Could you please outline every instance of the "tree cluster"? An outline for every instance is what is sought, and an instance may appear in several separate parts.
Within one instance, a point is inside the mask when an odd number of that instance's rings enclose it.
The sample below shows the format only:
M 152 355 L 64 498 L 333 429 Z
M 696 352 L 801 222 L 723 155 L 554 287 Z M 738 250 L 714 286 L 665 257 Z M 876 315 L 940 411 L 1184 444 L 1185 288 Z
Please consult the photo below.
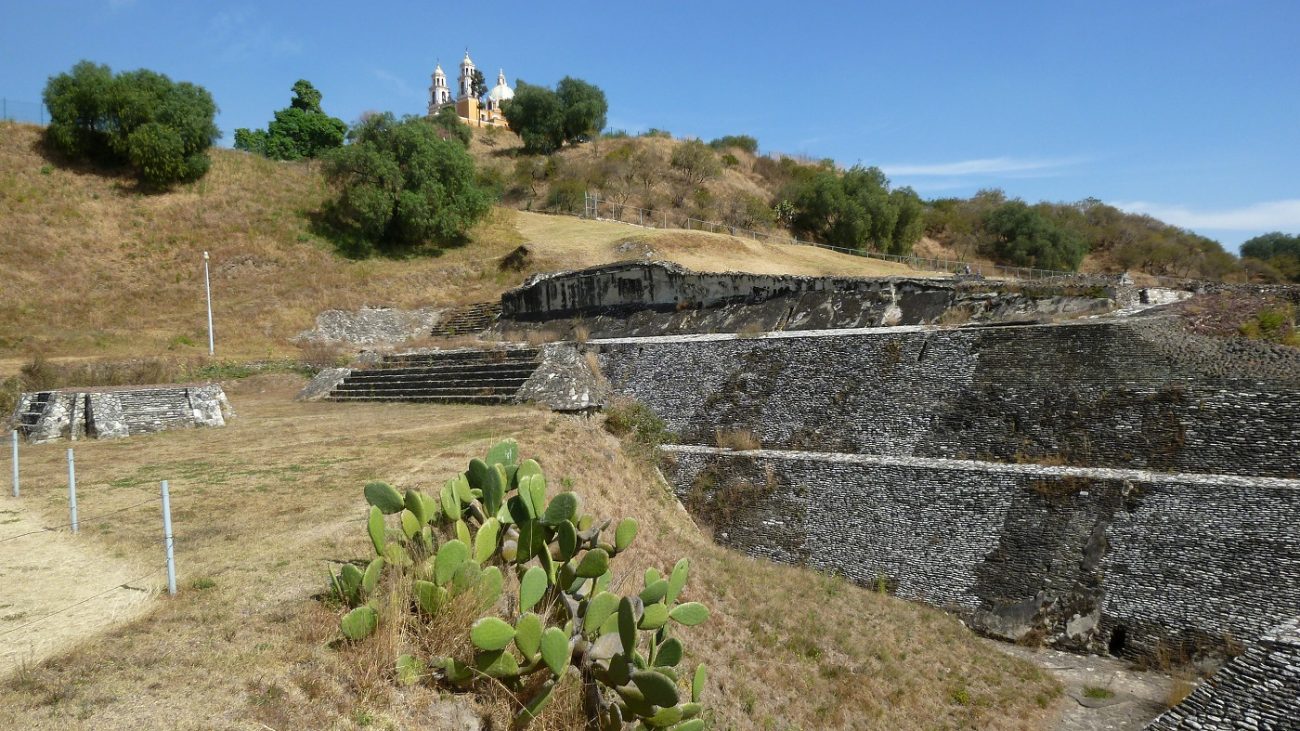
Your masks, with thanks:
M 795 171 L 777 199 L 787 204 L 789 226 L 796 236 L 809 237 L 819 242 L 852 249 L 867 249 L 893 254 L 907 254 L 922 235 L 924 208 L 921 199 L 909 188 L 891 189 L 887 178 L 879 168 L 856 166 L 841 174 L 831 166 L 820 165 Z
M 573 144 L 589 140 L 605 127 L 608 106 L 604 93 L 599 87 L 579 79 L 566 77 L 559 82 L 554 90 L 544 86 L 528 84 L 522 80 L 518 81 L 513 99 L 505 101 L 502 106 L 503 113 L 512 130 L 521 137 L 526 154 L 550 154 L 565 144 Z
M 1163 223 L 1149 216 L 1126 213 L 1092 198 L 1071 204 L 1042 202 L 1031 205 L 1009 200 L 1001 190 L 983 190 L 968 199 L 949 198 L 930 201 L 927 205 L 925 233 L 966 256 L 980 255 L 1011 264 L 1056 269 L 1074 269 L 1069 264 L 1090 253 L 1117 270 L 1133 269 L 1161 275 L 1218 279 L 1238 273 L 1241 265 L 1214 240 Z M 1047 266 L 1048 260 L 1067 266 Z M 1080 241 L 1084 255 L 1078 254 Z
M 200 178 L 211 166 L 206 151 L 221 134 L 213 121 L 217 108 L 210 94 L 204 88 L 188 82 L 174 82 L 164 75 L 144 69 L 113 74 L 109 67 L 82 60 L 70 71 L 50 78 L 44 90 L 43 99 L 52 117 L 45 134 L 48 145 L 72 159 L 128 168 L 146 185 L 160 187 Z
M 342 146 L 348 127 L 342 120 L 325 114 L 321 107 L 322 94 L 307 80 L 299 80 L 292 86 L 294 95 L 289 107 L 274 113 L 274 118 L 265 130 L 236 129 L 234 147 L 278 160 L 294 160 L 317 157 L 325 152 Z
M 432 242 L 449 243 L 463 239 L 471 227 L 489 213 L 493 198 L 478 182 L 474 163 L 462 143 L 443 137 L 438 127 L 421 117 L 408 116 L 398 121 L 390 112 L 367 117 L 349 133 L 349 144 L 326 155 L 325 175 L 340 195 L 328 212 L 335 226 L 364 251 L 372 247 L 391 250 Z
M 1289 235 L 1279 232 L 1271 232 L 1253 238 L 1243 243 L 1241 249 L 1242 256 L 1257 260 L 1272 270 L 1273 277 L 1300 283 L 1300 235 Z

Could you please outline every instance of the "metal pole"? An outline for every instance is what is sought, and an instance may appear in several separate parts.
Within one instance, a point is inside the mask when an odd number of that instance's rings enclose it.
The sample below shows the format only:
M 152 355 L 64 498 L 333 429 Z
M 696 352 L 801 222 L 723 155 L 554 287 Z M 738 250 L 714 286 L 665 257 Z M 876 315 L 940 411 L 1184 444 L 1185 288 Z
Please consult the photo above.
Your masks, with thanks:
M 174 596 L 177 592 L 174 552 L 174 540 L 173 536 L 170 509 L 169 486 L 168 481 L 164 480 L 161 484 L 162 508 L 168 584 L 168 593 Z
M 69 496 L 70 521 L 71 531 L 75 534 L 79 529 L 77 513 L 75 464 L 74 459 L 74 452 L 72 448 L 68 448 L 67 453 Z
M 19 456 L 18 433 L 16 428 L 11 432 L 12 440 L 12 494 L 15 498 L 20 496 L 19 469 Z
M 203 252 L 205 284 L 205 288 L 207 303 L 207 316 L 209 347 L 209 357 L 214 356 L 214 347 L 213 324 L 210 283 L 209 270 L 209 255 L 207 251 Z

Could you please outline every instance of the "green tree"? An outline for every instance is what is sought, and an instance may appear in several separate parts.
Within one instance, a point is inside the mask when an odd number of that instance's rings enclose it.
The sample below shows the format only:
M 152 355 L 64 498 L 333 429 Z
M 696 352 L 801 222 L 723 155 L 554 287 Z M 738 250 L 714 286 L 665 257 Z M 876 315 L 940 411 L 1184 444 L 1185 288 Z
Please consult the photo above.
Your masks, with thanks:
M 1240 250 L 1243 256 L 1265 262 L 1282 276 L 1292 281 L 1300 282 L 1300 235 L 1288 235 L 1281 232 L 1271 232 L 1253 238 L 1243 243 Z
M 605 127 L 608 104 L 604 93 L 599 87 L 582 80 L 566 76 L 557 84 L 556 92 L 563 110 L 563 124 L 565 141 L 571 144 L 589 141 Z
M 453 106 L 444 106 L 430 119 L 435 127 L 444 132 L 443 137 L 457 139 L 462 145 L 469 146 L 472 136 L 471 129 L 461 119 Z
M 476 69 L 472 72 L 471 79 L 471 94 L 474 98 L 481 99 L 488 92 L 488 87 L 485 76 L 481 70 Z
M 502 110 L 511 129 L 520 136 L 527 154 L 548 154 L 560 148 L 565 138 L 564 126 L 565 122 L 563 103 L 555 92 L 545 86 L 533 85 L 518 79 L 513 99 L 503 102 Z
M 721 173 L 721 165 L 716 154 L 709 146 L 698 140 L 689 140 L 676 146 L 671 155 L 670 162 L 671 167 L 678 172 L 688 184 L 697 185 L 716 177 Z
M 42 97 L 52 117 L 44 135 L 49 146 L 75 160 L 89 160 L 112 166 L 129 167 L 142 182 L 155 188 L 197 179 L 207 172 L 210 164 L 206 151 L 221 134 L 213 121 L 217 110 L 210 94 L 202 87 L 186 82 L 174 82 L 166 76 L 144 69 L 113 75 L 109 67 L 82 60 L 68 72 L 49 78 Z
M 424 118 L 412 117 L 397 120 L 390 112 L 369 116 L 349 133 L 350 144 L 328 154 L 325 174 L 339 195 L 328 211 L 335 225 L 364 249 L 372 245 L 387 250 L 430 242 L 447 243 L 462 240 L 470 228 L 489 212 L 492 201 L 489 193 L 478 185 L 473 161 L 462 144 L 442 137 L 436 127 Z
M 814 168 L 802 167 L 777 199 L 789 205 L 782 215 L 787 216 L 794 234 L 845 248 L 869 248 L 887 253 L 907 254 L 924 230 L 924 207 L 919 198 L 909 187 L 890 191 L 888 179 L 879 168 L 855 166 L 842 174 L 824 164 Z
M 235 148 L 252 152 L 274 159 L 289 160 L 318 157 L 325 152 L 342 146 L 347 127 L 343 120 L 326 115 L 320 107 L 322 95 L 308 80 L 298 80 L 293 87 L 294 95 L 289 107 L 276 112 L 266 130 L 237 129 L 235 133 Z
M 565 143 L 574 144 L 592 139 L 606 124 L 607 104 L 603 91 L 588 82 L 565 76 L 554 91 L 546 87 L 518 81 L 513 99 L 503 102 L 502 110 L 510 127 L 523 140 L 525 152 L 533 154 L 548 154 L 558 149 Z
M 991 250 L 996 257 L 1015 265 L 1053 270 L 1076 270 L 1088 251 L 1087 242 L 1075 231 L 1061 226 L 1037 210 L 1017 199 L 1004 204 L 987 215 L 984 224 L 985 229 L 992 237 Z

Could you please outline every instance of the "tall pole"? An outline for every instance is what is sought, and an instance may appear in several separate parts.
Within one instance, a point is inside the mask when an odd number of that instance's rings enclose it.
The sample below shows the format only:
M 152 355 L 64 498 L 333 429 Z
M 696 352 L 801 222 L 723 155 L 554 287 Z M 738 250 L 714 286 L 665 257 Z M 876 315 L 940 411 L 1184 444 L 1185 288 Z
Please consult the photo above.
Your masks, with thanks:
M 19 456 L 18 433 L 16 425 L 14 429 L 11 433 L 12 439 L 12 491 L 13 497 L 20 497 L 19 472 Z
M 69 494 L 70 527 L 73 534 L 77 533 L 79 528 L 78 521 L 76 495 L 76 479 L 74 457 L 74 452 L 72 448 L 67 448 L 67 455 Z
M 205 288 L 207 304 L 207 317 L 209 348 L 209 357 L 214 356 L 214 345 L 213 324 L 210 281 L 209 270 L 209 255 L 207 251 L 203 252 L 205 284 Z
M 175 595 L 177 591 L 174 552 L 174 541 L 171 521 L 169 487 L 168 481 L 164 480 L 161 484 L 161 494 L 164 525 L 164 538 L 168 584 L 169 595 Z

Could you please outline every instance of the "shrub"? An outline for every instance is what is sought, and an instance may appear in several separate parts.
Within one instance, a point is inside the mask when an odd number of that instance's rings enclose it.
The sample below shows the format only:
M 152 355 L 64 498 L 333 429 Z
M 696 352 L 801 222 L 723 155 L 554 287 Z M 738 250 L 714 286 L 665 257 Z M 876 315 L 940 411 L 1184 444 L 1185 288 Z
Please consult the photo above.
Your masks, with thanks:
M 472 138 L 472 132 L 469 126 L 462 121 L 453 106 L 442 107 L 430 120 L 439 131 L 441 136 L 445 139 L 453 139 L 458 141 L 463 145 L 468 146 Z
M 548 154 L 558 149 L 566 142 L 572 144 L 589 140 L 604 127 L 608 107 L 604 92 L 598 87 L 583 80 L 565 76 L 554 91 L 546 87 L 518 81 L 513 99 L 503 102 L 502 111 L 511 128 L 523 140 L 525 153 Z
M 678 172 L 688 184 L 698 185 L 721 174 L 721 166 L 714 151 L 699 140 L 689 140 L 676 146 L 671 155 L 670 162 L 671 167 Z
M 108 66 L 81 61 L 71 71 L 50 78 L 43 93 L 44 101 L 52 117 L 44 135 L 48 145 L 72 159 L 128 168 L 145 184 L 156 188 L 200 178 L 211 165 L 206 151 L 221 134 L 213 121 L 217 110 L 210 94 L 202 87 L 186 82 L 174 82 L 165 75 L 144 69 L 113 75 Z
M 706 676 L 702 665 L 689 675 L 689 701 L 680 687 L 678 670 L 686 651 L 672 633 L 673 625 L 694 626 L 706 621 L 709 613 L 704 604 L 682 600 L 690 563 L 682 558 L 670 571 L 646 570 L 642 591 L 623 597 L 613 592 L 611 562 L 631 545 L 640 526 L 629 517 L 612 524 L 583 513 L 580 495 L 567 491 L 547 497 L 546 477 L 536 460 L 519 460 L 517 443 L 509 439 L 490 448 L 485 459 L 471 459 L 467 470 L 443 483 L 437 497 L 373 481 L 363 491 L 370 508 L 365 522 L 376 556 L 363 565 L 348 563 L 330 577 L 329 598 L 346 610 L 339 624 L 345 640 L 361 643 L 381 629 L 409 635 L 397 640 L 414 651 L 393 658 L 396 681 L 408 685 L 429 681 L 453 689 L 504 688 L 516 702 L 515 727 L 524 727 L 541 715 L 558 685 L 571 673 L 580 679 L 588 728 L 621 729 L 670 726 L 681 731 L 703 730 L 699 700 Z M 434 643 L 421 630 L 448 617 L 469 623 L 467 635 L 438 637 Z
M 794 181 L 781 192 L 780 199 L 791 206 L 790 225 L 795 234 L 846 248 L 870 248 L 894 254 L 907 254 L 920 238 L 924 223 L 924 208 L 919 198 L 910 188 L 890 189 L 888 180 L 878 168 L 854 167 L 842 174 L 824 165 L 811 174 L 805 166 L 794 173 Z
M 1295 309 L 1289 305 L 1284 305 L 1261 310 L 1240 326 L 1239 332 L 1248 339 L 1259 340 L 1296 347 L 1300 347 L 1300 331 L 1296 329 Z
M 571 179 L 554 181 L 550 186 L 545 204 L 548 210 L 571 213 L 577 213 L 583 210 L 585 203 L 586 187 L 581 180 Z
M 728 135 L 712 140 L 708 145 L 716 150 L 721 151 L 734 148 L 741 150 L 752 155 L 757 153 L 758 147 L 758 142 L 756 138 L 748 135 Z
M 329 153 L 324 174 L 339 193 L 327 213 L 340 232 L 354 240 L 388 250 L 430 242 L 447 243 L 463 240 L 470 228 L 488 214 L 493 199 L 478 183 L 473 160 L 461 144 L 442 138 L 435 127 L 423 118 L 409 116 L 398 122 L 390 112 L 368 117 L 350 132 L 351 144 Z

